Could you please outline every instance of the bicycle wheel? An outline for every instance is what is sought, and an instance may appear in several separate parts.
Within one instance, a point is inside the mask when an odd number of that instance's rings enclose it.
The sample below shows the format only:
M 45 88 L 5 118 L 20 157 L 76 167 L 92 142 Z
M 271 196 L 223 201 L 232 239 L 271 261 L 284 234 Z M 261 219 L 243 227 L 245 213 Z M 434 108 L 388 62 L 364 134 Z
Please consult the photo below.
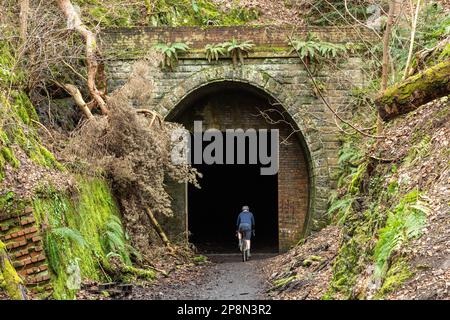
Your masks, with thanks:
M 242 249 L 242 258 L 243 262 L 246 262 L 248 259 L 248 251 L 246 246 L 246 242 L 244 239 Z

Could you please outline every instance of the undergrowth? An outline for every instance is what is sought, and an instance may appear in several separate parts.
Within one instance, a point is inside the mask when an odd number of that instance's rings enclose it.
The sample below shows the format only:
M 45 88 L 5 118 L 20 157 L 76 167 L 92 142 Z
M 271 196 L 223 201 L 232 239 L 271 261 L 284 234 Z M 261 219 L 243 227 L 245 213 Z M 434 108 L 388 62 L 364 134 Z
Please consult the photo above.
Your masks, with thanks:
M 43 146 L 37 132 L 37 124 L 39 120 L 33 105 L 24 91 L 19 88 L 23 78 L 20 72 L 15 70 L 16 61 L 9 44 L 6 42 L 0 42 L 0 73 L 2 77 L 2 83 L 0 83 L 0 183 L 5 177 L 6 164 L 9 164 L 13 169 L 20 167 L 20 162 L 14 148 L 19 148 L 36 164 L 52 168 L 62 169 L 62 167 L 51 152 Z
M 427 206 L 419 190 L 403 190 L 395 177 L 397 170 L 397 164 L 380 164 L 364 156 L 360 148 L 356 148 L 358 141 L 348 139 L 342 145 L 339 157 L 340 173 L 338 181 L 339 191 L 330 200 L 329 214 L 334 222 L 342 227 L 344 235 L 340 248 L 333 267 L 333 274 L 328 290 L 322 299 L 345 299 L 366 298 L 369 290 L 375 290 L 373 297 L 380 298 L 400 285 L 412 275 L 407 259 L 402 253 L 402 249 L 408 244 L 409 240 L 420 236 L 426 221 Z M 366 281 L 366 285 L 361 288 L 360 281 L 364 271 L 373 264 L 374 270 Z M 425 138 L 415 145 L 416 149 L 423 150 Z M 372 289 L 368 288 L 371 284 Z
M 126 5 L 121 4 L 114 0 L 107 0 L 103 1 L 95 0 L 77 0 L 73 2 L 80 5 L 83 17 L 90 24 L 94 26 L 111 27 L 152 26 L 185 26 L 189 25 L 200 26 L 224 25 L 228 26 L 235 25 L 241 25 L 257 19 L 260 13 L 253 9 L 248 9 L 235 3 L 230 9 L 224 9 L 218 4 L 211 0 L 160 0 L 152 1 L 148 0 L 142 1 L 131 0 Z

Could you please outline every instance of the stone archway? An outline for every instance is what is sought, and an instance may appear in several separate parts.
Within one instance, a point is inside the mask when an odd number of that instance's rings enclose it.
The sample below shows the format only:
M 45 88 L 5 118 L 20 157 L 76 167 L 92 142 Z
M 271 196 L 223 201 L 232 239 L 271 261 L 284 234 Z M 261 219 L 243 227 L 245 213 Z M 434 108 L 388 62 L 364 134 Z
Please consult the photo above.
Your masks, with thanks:
M 252 88 L 274 101 L 279 109 L 285 113 L 286 117 L 297 129 L 296 134 L 303 150 L 308 172 L 308 202 L 305 220 L 301 225 L 301 230 L 293 231 L 289 224 L 295 225 L 295 221 L 288 217 L 284 220 L 288 221 L 279 225 L 280 238 L 285 238 L 280 243 L 280 249 L 285 250 L 314 228 L 315 224 L 320 224 L 324 219 L 326 207 L 322 205 L 318 206 L 316 199 L 316 194 L 319 189 L 323 198 L 328 196 L 330 188 L 330 181 L 327 156 L 322 144 L 320 134 L 296 112 L 296 97 L 286 91 L 283 85 L 267 74 L 253 69 L 249 66 L 244 66 L 240 68 L 234 68 L 230 66 L 208 68 L 194 74 L 178 85 L 169 93 L 164 96 L 159 105 L 161 113 L 169 120 L 179 121 L 186 106 L 185 102 L 208 88 L 227 83 L 239 84 L 243 87 Z M 278 203 L 279 210 L 289 212 L 289 199 L 284 203 Z

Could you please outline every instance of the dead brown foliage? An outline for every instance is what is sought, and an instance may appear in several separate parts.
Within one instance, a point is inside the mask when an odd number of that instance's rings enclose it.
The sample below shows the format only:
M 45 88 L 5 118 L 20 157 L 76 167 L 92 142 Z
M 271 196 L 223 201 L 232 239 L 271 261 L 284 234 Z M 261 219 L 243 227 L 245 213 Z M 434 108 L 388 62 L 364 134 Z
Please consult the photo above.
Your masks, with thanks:
M 170 196 L 164 188 L 164 182 L 167 177 L 180 182 L 196 183 L 196 171 L 187 165 L 177 165 L 171 162 L 172 143 L 171 138 L 172 131 L 180 127 L 180 125 L 161 121 L 152 121 L 152 117 L 145 114 L 137 113 L 132 104 L 138 101 L 141 106 L 151 97 L 153 83 L 146 78 L 154 58 L 137 62 L 129 82 L 108 97 L 107 102 L 110 112 L 108 116 L 98 116 L 86 121 L 74 135 L 64 153 L 67 160 L 76 163 L 88 163 L 87 170 L 94 172 L 99 170 L 104 172 L 111 181 L 114 190 L 123 210 L 123 220 L 126 230 L 130 234 L 133 246 L 145 255 L 151 245 L 159 241 L 149 222 L 144 210 L 147 206 L 154 212 L 168 216 L 172 215 Z

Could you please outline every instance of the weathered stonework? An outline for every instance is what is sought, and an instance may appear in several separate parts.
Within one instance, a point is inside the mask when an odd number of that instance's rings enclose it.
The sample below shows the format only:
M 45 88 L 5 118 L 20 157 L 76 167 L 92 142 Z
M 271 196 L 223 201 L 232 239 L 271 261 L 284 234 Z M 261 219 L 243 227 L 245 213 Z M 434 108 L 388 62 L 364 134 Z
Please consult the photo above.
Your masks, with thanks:
M 110 88 L 117 88 L 126 82 L 132 70 L 133 63 L 147 53 L 156 42 L 190 42 L 191 51 L 181 57 L 178 66 L 172 71 L 163 72 L 155 69 L 147 77 L 154 82 L 154 91 L 151 99 L 139 107 L 154 109 L 164 116 L 175 118 L 180 102 L 190 95 L 213 83 L 228 82 L 242 83 L 259 89 L 278 102 L 280 109 L 284 111 L 298 131 L 309 172 L 309 199 L 308 210 L 301 233 L 295 232 L 295 238 L 320 228 L 327 222 L 326 214 L 329 195 L 336 186 L 336 175 L 339 141 L 334 115 L 315 94 L 311 82 L 301 61 L 288 50 L 287 43 L 288 37 L 293 31 L 289 28 L 260 27 L 262 28 L 215 28 L 202 30 L 198 28 L 162 28 L 122 29 L 104 33 L 103 38 L 104 50 L 107 54 L 107 69 Z M 345 61 L 338 61 L 339 69 L 332 68 L 325 63 L 315 70 L 315 79 L 323 85 L 325 97 L 335 110 L 341 110 L 348 102 L 348 94 L 351 89 L 362 85 L 364 80 L 360 65 L 361 59 L 355 56 Z M 256 45 L 255 50 L 248 55 L 243 66 L 233 67 L 230 59 L 226 58 L 210 63 L 205 59 L 202 49 L 206 44 L 222 42 L 229 40 L 234 37 L 241 40 L 252 40 Z M 294 37 L 305 38 L 308 32 L 313 32 L 322 40 L 339 43 L 357 42 L 369 37 L 365 32 L 354 28 L 311 28 L 294 31 Z M 288 224 L 280 227 L 280 232 L 292 232 Z
M 0 240 L 6 244 L 7 249 L 17 273 L 24 279 L 24 284 L 29 288 L 38 291 L 47 290 L 49 285 L 50 277 L 41 234 L 36 225 L 32 207 L 25 207 L 23 211 L 18 214 L 7 216 L 0 215 Z

